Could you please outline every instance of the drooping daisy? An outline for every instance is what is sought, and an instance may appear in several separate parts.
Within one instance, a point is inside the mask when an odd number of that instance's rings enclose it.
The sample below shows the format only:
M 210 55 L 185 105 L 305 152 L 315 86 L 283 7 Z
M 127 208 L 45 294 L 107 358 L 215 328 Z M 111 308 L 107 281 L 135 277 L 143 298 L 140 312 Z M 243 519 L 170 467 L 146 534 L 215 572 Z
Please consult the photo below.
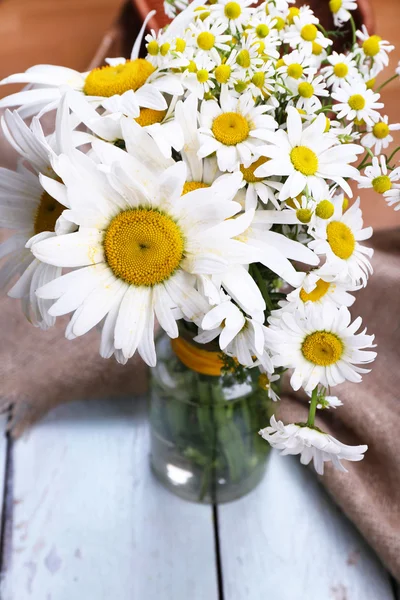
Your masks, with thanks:
M 271 446 L 280 450 L 282 455 L 293 455 L 300 454 L 300 459 L 301 463 L 307 465 L 312 461 L 315 469 L 318 474 L 323 475 L 325 462 L 331 462 L 335 468 L 341 471 L 348 472 L 342 464 L 340 460 L 358 461 L 362 460 L 368 448 L 366 445 L 350 446 L 342 443 L 332 436 L 314 428 L 309 427 L 304 424 L 292 424 L 284 425 L 282 421 L 276 421 L 275 416 L 271 416 L 270 426 L 259 432 L 262 437 L 267 440 Z
M 302 14 L 293 18 L 293 23 L 284 35 L 284 41 L 289 43 L 292 48 L 297 49 L 304 53 L 307 56 L 312 56 L 313 44 L 315 43 L 319 44 L 322 48 L 327 48 L 332 44 L 332 40 L 323 36 L 323 35 L 317 28 L 318 21 L 313 14 L 306 14 Z
M 370 363 L 376 358 L 376 352 L 367 349 L 373 348 L 374 336 L 355 332 L 360 328 L 362 321 L 360 317 L 350 324 L 351 318 L 349 310 L 345 307 L 336 308 L 326 304 L 322 307 L 306 304 L 303 311 L 282 312 L 279 321 L 272 322 L 266 333 L 273 356 L 273 365 L 293 369 L 290 382 L 293 389 L 297 390 L 301 387 L 310 393 L 319 383 L 326 387 L 340 384 L 347 380 L 356 383 L 361 381 L 361 374 L 369 372 L 356 365 Z
M 382 154 L 379 158 L 375 156 L 372 160 L 372 166 L 366 167 L 364 176 L 360 176 L 358 182 L 358 188 L 373 188 L 377 193 L 385 195 L 385 193 L 393 189 L 398 191 L 400 188 L 400 167 L 398 167 L 389 172 L 387 168 L 385 156 Z
M 48 312 L 54 316 L 74 311 L 68 331 L 69 335 L 81 336 L 105 318 L 104 327 L 115 348 L 127 360 L 137 351 L 150 366 L 156 362 L 153 334 L 154 315 L 170 337 L 176 337 L 178 332 L 172 308 L 177 306 L 187 318 L 197 323 L 207 309 L 207 301 L 196 289 L 196 274 L 221 272 L 228 267 L 233 255 L 235 263 L 247 263 L 249 254 L 245 245 L 231 239 L 241 226 L 248 227 L 248 221 L 229 220 L 241 207 L 230 199 L 235 195 L 236 186 L 214 189 L 197 189 L 182 196 L 186 175 L 185 163 L 176 163 L 159 175 L 159 170 L 152 171 L 154 156 L 143 157 L 142 164 L 130 154 L 101 142 L 94 142 L 98 155 L 110 153 L 124 155 L 120 163 L 116 159 L 105 173 L 83 162 L 69 167 L 65 160 L 65 183 L 71 203 L 70 218 L 80 227 L 76 233 L 58 236 L 55 244 L 49 239 L 35 243 L 32 248 L 34 255 L 48 264 L 77 268 L 38 290 L 40 299 L 58 299 Z
M 96 107 L 101 105 L 105 99 L 116 95 L 127 99 L 126 105 L 131 107 L 130 116 L 139 117 L 140 106 L 156 110 L 164 110 L 168 107 L 162 92 L 173 95 L 182 95 L 183 91 L 179 75 L 172 73 L 164 73 L 155 68 L 151 62 L 138 56 L 140 45 L 148 19 L 156 12 L 151 10 L 133 47 L 130 60 L 123 58 L 113 59 L 107 59 L 108 64 L 103 67 L 97 68 L 88 73 L 80 73 L 72 69 L 50 65 L 38 65 L 29 69 L 24 73 L 15 74 L 2 80 L 0 84 L 19 83 L 34 84 L 32 88 L 15 93 L 0 100 L 0 108 L 22 105 L 20 112 L 24 117 L 40 112 L 46 112 L 57 107 L 62 96 L 63 87 L 67 86 L 82 94 L 85 99 Z
M 0 257 L 8 257 L 0 270 L 0 286 L 5 287 L 18 275 L 18 279 L 8 293 L 9 296 L 20 299 L 24 314 L 34 326 L 46 329 L 54 324 L 55 317 L 48 315 L 49 302 L 36 297 L 35 292 L 38 287 L 61 275 L 61 268 L 46 264 L 35 258 L 30 251 L 31 239 L 47 239 L 55 236 L 56 223 L 68 204 L 63 184 L 58 181 L 51 164 L 51 159 L 62 150 L 72 146 L 70 127 L 64 122 L 54 148 L 49 147 L 41 129 L 39 121 L 35 117 L 30 129 L 16 112 L 12 113 L 6 111 L 2 125 L 7 138 L 19 154 L 21 162 L 16 172 L 6 169 L 0 169 L 0 226 L 17 231 L 0 245 Z M 62 104 L 59 109 L 59 122 L 68 118 L 66 106 Z M 61 109 L 64 114 L 60 115 Z
M 224 24 L 231 32 L 233 34 L 242 32 L 245 26 L 249 21 L 254 9 L 249 7 L 253 4 L 252 0 L 224 0 L 210 6 L 210 10 L 213 14 L 213 17 Z
M 346 55 L 342 53 L 333 52 L 327 59 L 329 66 L 323 67 L 322 72 L 326 80 L 326 85 L 334 90 L 343 85 L 343 83 L 351 83 L 352 80 L 356 78 L 358 74 L 356 64 L 351 55 Z
M 323 180 L 327 179 L 332 180 L 345 190 L 348 195 L 352 196 L 351 190 L 344 177 L 358 177 L 358 170 L 350 165 L 363 150 L 360 146 L 353 144 L 339 145 L 330 133 L 326 133 L 326 117 L 321 113 L 315 121 L 303 129 L 301 117 L 297 110 L 291 106 L 287 108 L 287 132 L 280 129 L 275 133 L 272 142 L 263 148 L 263 153 L 271 159 L 255 171 L 256 177 L 277 175 L 288 176 L 279 195 L 279 199 L 284 200 L 298 196 L 308 186 L 309 191 L 312 196 L 319 199 L 321 194 L 326 189 Z
M 243 176 L 241 187 L 241 192 L 235 197 L 246 210 L 257 208 L 258 198 L 266 205 L 271 202 L 277 210 L 280 210 L 280 206 L 275 194 L 281 189 L 283 184 L 275 179 L 259 177 L 256 177 L 254 173 L 256 169 L 269 160 L 263 156 L 259 156 L 255 161 L 246 168 L 242 163 L 239 168 Z
M 315 238 L 308 244 L 317 254 L 326 256 L 326 264 L 321 269 L 321 273 L 332 268 L 336 268 L 337 278 L 343 280 L 350 277 L 355 286 L 361 283 L 365 286 L 372 269 L 369 259 L 373 254 L 373 250 L 360 244 L 360 242 L 369 239 L 372 235 L 372 227 L 363 228 L 363 223 L 359 197 L 350 208 L 344 212 L 340 202 L 336 202 L 334 215 L 328 220 L 320 222 L 319 227 L 312 233 Z
M 373 64 L 373 69 L 379 71 L 388 66 L 389 60 L 388 54 L 394 49 L 394 46 L 390 44 L 377 35 L 369 35 L 367 28 L 362 24 L 362 30 L 357 31 L 357 36 L 362 44 L 359 50 L 355 49 L 355 53 L 363 52 L 366 57 L 370 59 Z
M 351 17 L 351 13 L 348 11 L 357 10 L 357 2 L 354 0 L 329 0 L 329 7 L 331 11 L 333 16 L 334 24 L 337 27 L 341 27 L 345 22 L 349 21 Z
M 375 124 L 367 126 L 367 133 L 361 140 L 362 145 L 371 149 L 377 154 L 379 154 L 393 142 L 393 138 L 390 134 L 391 131 L 396 131 L 400 129 L 400 123 L 392 124 L 388 124 L 388 116 L 383 116 Z
M 272 385 L 280 380 L 281 376 L 275 373 L 271 373 L 266 370 L 261 365 L 259 366 L 260 374 L 258 381 L 258 384 L 260 388 L 266 391 L 269 398 L 274 402 L 280 401 L 279 395 L 275 391 Z
M 221 171 L 229 171 L 238 170 L 241 163 L 246 167 L 250 164 L 257 148 L 262 145 L 264 141 L 270 141 L 277 125 L 272 116 L 264 114 L 271 108 L 261 105 L 255 107 L 255 102 L 249 93 L 243 94 L 237 99 L 230 95 L 228 90 L 222 89 L 219 104 L 216 100 L 203 101 L 201 107 L 199 136 L 201 144 L 198 155 L 201 159 L 216 152 L 219 167 Z
M 264 327 L 262 323 L 245 316 L 237 306 L 231 302 L 230 298 L 225 296 L 221 303 L 211 309 L 204 317 L 201 323 L 200 332 L 194 340 L 202 343 L 206 343 L 218 337 L 220 348 L 227 354 L 236 358 L 243 366 L 252 367 L 257 359 L 267 371 L 273 371 L 271 359 L 267 349 L 264 334 Z
M 337 118 L 341 119 L 345 118 L 350 121 L 358 120 L 363 121 L 368 125 L 372 125 L 379 120 L 380 116 L 378 110 L 384 106 L 382 102 L 378 102 L 380 95 L 367 88 L 365 83 L 358 81 L 354 81 L 350 83 L 343 83 L 342 86 L 332 93 L 332 98 L 338 102 L 333 105 L 333 110 L 338 113 Z

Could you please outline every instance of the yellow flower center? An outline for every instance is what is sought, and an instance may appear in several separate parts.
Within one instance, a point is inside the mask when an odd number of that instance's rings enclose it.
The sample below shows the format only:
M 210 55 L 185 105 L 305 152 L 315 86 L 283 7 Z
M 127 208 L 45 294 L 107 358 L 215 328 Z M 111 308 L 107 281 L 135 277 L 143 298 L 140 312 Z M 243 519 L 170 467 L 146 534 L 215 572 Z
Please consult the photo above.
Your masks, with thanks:
M 332 13 L 336 14 L 340 9 L 342 6 L 342 0 L 330 0 L 329 5 L 329 7 Z
M 322 200 L 317 204 L 316 209 L 315 211 L 317 216 L 322 219 L 328 219 L 332 217 L 334 213 L 334 207 L 333 203 L 328 200 Z
M 177 224 L 167 215 L 152 209 L 144 209 L 140 208 L 127 210 L 118 214 L 111 222 L 105 234 L 104 243 L 105 258 L 114 275 L 128 283 L 137 286 L 153 286 L 169 278 L 179 266 L 184 254 L 184 241 L 182 233 Z
M 229 19 L 234 20 L 238 18 L 241 15 L 242 11 L 241 6 L 236 2 L 229 2 L 225 5 L 224 12 L 225 16 Z
M 373 188 L 377 193 L 382 194 L 386 192 L 392 188 L 392 184 L 390 178 L 386 175 L 382 175 L 377 177 L 372 180 L 372 184 Z
M 240 165 L 240 171 L 242 172 L 244 180 L 249 183 L 254 183 L 262 181 L 265 178 L 261 177 L 255 177 L 254 172 L 257 168 L 266 163 L 269 159 L 265 157 L 259 157 L 256 161 L 249 166 L 250 167 L 245 168 L 243 164 Z
M 358 127 L 362 127 L 365 126 L 365 122 L 364 119 L 360 119 L 356 118 L 354 120 L 354 125 Z
M 328 291 L 330 284 L 321 279 L 319 279 L 316 283 L 315 287 L 312 291 L 308 293 L 302 288 L 300 292 L 300 298 L 304 303 L 308 301 L 315 302 L 319 301 Z
M 50 232 L 54 232 L 55 226 L 57 220 L 65 209 L 65 207 L 58 202 L 45 191 L 41 195 L 39 204 L 34 219 L 34 233 L 37 234 L 48 231 Z
M 288 24 L 293 24 L 294 22 L 294 17 L 299 16 L 300 12 L 300 9 L 297 7 L 292 7 L 289 9 L 289 13 L 287 19 Z
M 349 199 L 346 197 L 344 197 L 342 205 L 342 210 L 343 214 L 348 208 L 349 204 Z
M 166 42 L 167 43 L 162 44 L 162 45 L 160 49 L 160 53 L 162 56 L 166 56 L 170 49 L 170 44 Z
M 152 73 L 155 71 L 155 68 L 148 60 L 139 58 L 116 66 L 106 66 L 94 69 L 90 72 L 86 78 L 83 90 L 85 94 L 93 96 L 110 97 L 117 94 L 120 95 L 129 90 L 136 90 L 143 86 Z
M 197 71 L 197 67 L 196 63 L 192 60 L 191 61 L 190 59 L 189 64 L 187 68 L 187 71 L 191 73 L 195 73 Z
M 303 67 L 298 63 L 293 63 L 288 66 L 287 71 L 288 76 L 289 76 L 295 79 L 299 79 L 303 74 Z
M 275 66 L 276 68 L 277 69 L 282 67 L 285 66 L 285 62 L 283 58 L 279 58 L 277 61 Z
M 209 78 L 209 74 L 207 70 L 205 69 L 202 69 L 198 70 L 196 75 L 199 83 L 203 83 L 207 82 Z
M 313 42 L 312 45 L 312 54 L 318 56 L 323 52 L 323 46 L 315 42 Z
M 313 24 L 308 24 L 304 26 L 303 26 L 300 33 L 303 40 L 310 42 L 314 42 L 317 36 L 318 31 L 316 26 Z
M 302 82 L 298 87 L 298 92 L 301 97 L 306 98 L 310 98 L 312 97 L 314 93 L 314 89 L 312 85 L 310 83 L 306 82 Z
M 364 52 L 366 56 L 373 57 L 377 55 L 379 53 L 380 49 L 380 43 L 382 39 L 379 35 L 373 35 L 368 38 L 368 39 L 364 41 L 362 45 Z
M 270 382 L 268 377 L 265 373 L 261 373 L 258 378 L 258 384 L 260 388 L 264 390 L 268 390 L 270 386 Z
M 261 89 L 264 85 L 265 81 L 265 73 L 261 71 L 254 73 L 254 74 L 252 78 L 252 82 L 256 87 Z
M 293 165 L 295 169 L 304 175 L 308 176 L 312 176 L 317 172 L 318 168 L 318 157 L 312 150 L 305 146 L 298 146 L 293 148 L 290 154 L 290 158 Z
M 215 37 L 212 33 L 204 31 L 197 36 L 197 46 L 203 50 L 207 51 L 213 48 L 215 41 Z
M 328 366 L 338 362 L 342 355 L 344 350 L 343 342 L 334 333 L 323 331 L 316 331 L 305 338 L 301 348 L 303 355 L 309 362 L 319 366 Z
M 212 131 L 216 139 L 225 145 L 230 146 L 238 144 L 247 139 L 250 129 L 248 122 L 241 114 L 233 112 L 228 112 L 220 115 L 215 118 L 212 125 Z
M 351 257 L 354 251 L 356 242 L 352 231 L 347 225 L 339 221 L 333 221 L 327 225 L 327 240 L 334 254 L 340 258 L 346 260 Z
M 285 21 L 282 17 L 276 16 L 278 17 L 274 17 L 274 25 L 273 23 L 274 28 L 280 31 L 285 27 Z
M 177 52 L 184 52 L 184 51 L 186 48 L 186 42 L 185 40 L 181 38 L 177 38 L 176 41 L 176 45 L 175 47 Z
M 231 73 L 231 68 L 230 66 L 225 64 L 221 64 L 215 69 L 214 73 L 216 80 L 218 83 L 223 84 L 227 83 L 230 77 Z
M 330 117 L 326 117 L 326 125 L 324 131 L 326 133 L 330 131 L 331 127 L 331 122 L 329 118 Z
M 373 89 L 374 86 L 376 82 L 376 78 L 372 78 L 366 82 L 366 85 L 367 89 Z
M 310 222 L 312 215 L 313 214 L 311 210 L 306 208 L 301 208 L 296 210 L 296 216 L 301 223 L 305 224 Z
M 240 66 L 244 68 L 248 68 L 251 64 L 250 59 L 250 54 L 248 50 L 244 49 L 238 53 L 236 60 L 236 63 Z
M 152 41 L 148 43 L 146 47 L 147 49 L 148 54 L 149 54 L 152 56 L 157 56 L 157 55 L 159 51 L 159 46 L 157 42 L 158 41 L 153 40 Z
M 365 101 L 364 97 L 360 94 L 355 94 L 351 96 L 350 95 L 348 102 L 348 104 L 352 110 L 359 111 L 365 108 Z
M 333 71 L 337 78 L 343 78 L 347 76 L 349 70 L 347 65 L 344 63 L 337 63 L 334 67 Z
M 384 122 L 377 122 L 373 127 L 373 135 L 378 139 L 382 139 L 386 138 L 389 134 L 389 126 Z
M 265 24 L 259 24 L 256 28 L 256 33 L 257 37 L 262 38 L 262 39 L 268 36 L 268 35 L 270 31 L 269 27 Z
M 183 187 L 182 196 L 187 194 L 188 193 L 198 189 L 206 188 L 210 187 L 210 185 L 206 183 L 193 181 L 187 181 L 189 182 L 185 182 Z
M 238 81 L 234 86 L 235 91 L 239 93 L 240 94 L 244 92 L 248 85 L 248 82 L 244 81 Z
M 151 125 L 156 123 L 160 123 L 165 117 L 167 111 L 165 110 L 160 111 L 152 109 L 146 108 L 141 108 L 139 117 L 135 118 L 135 121 L 142 127 Z

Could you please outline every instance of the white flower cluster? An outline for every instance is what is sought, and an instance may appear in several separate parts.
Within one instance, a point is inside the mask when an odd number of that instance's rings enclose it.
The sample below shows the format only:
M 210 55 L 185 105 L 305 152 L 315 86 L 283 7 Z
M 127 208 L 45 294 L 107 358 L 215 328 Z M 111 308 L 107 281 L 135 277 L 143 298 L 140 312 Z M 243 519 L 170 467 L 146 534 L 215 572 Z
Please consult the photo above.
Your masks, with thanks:
M 167 29 L 145 36 L 146 57 L 138 58 L 146 22 L 128 59 L 108 59 L 107 65 L 84 74 L 62 67 L 39 65 L 0 82 L 30 84 L 25 89 L 0 100 L 0 107 L 19 107 L 17 111 L 7 110 L 2 122 L 4 134 L 22 158 L 16 172 L 0 169 L 0 225 L 17 231 L 0 248 L 0 257 L 8 257 L 0 271 L 0 283 L 4 286 L 16 278 L 8 294 L 21 299 L 26 316 L 36 326 L 48 329 L 59 315 L 73 313 L 65 335 L 71 340 L 98 326 L 101 332 L 100 354 L 124 363 L 137 352 L 151 366 L 155 366 L 154 324 L 156 320 L 172 339 L 179 335 L 177 321 L 191 330 L 198 343 L 213 343 L 246 368 L 258 367 L 271 399 L 278 400 L 274 386 L 286 369 L 292 369 L 291 383 L 295 391 L 301 387 L 312 396 L 308 424 L 286 426 L 273 420 L 261 434 L 286 453 L 301 453 L 303 463 L 313 459 L 319 473 L 328 459 L 340 467 L 339 459 L 359 460 L 366 447 L 350 449 L 314 427 L 315 411 L 342 404 L 328 390 L 343 381 L 359 382 L 367 364 L 374 360 L 373 336 L 358 332 L 362 319 L 351 320 L 349 310 L 356 290 L 366 285 L 371 271 L 372 250 L 363 244 L 373 232 L 364 227 L 359 200 L 349 204 L 351 179 L 382 194 L 390 205 L 400 208 L 400 171 L 384 153 L 398 124 L 388 124 L 374 79 L 387 62 L 392 46 L 364 29 L 355 33 L 349 50 L 338 53 L 311 10 L 284 0 L 268 0 L 254 8 L 249 0 L 222 0 L 204 3 L 169 2 L 169 14 L 178 14 Z M 330 5 L 337 26 L 349 20 L 356 1 L 331 0 Z M 41 127 L 42 114 L 57 109 L 55 132 L 46 138 Z M 29 127 L 22 119 L 34 116 Z

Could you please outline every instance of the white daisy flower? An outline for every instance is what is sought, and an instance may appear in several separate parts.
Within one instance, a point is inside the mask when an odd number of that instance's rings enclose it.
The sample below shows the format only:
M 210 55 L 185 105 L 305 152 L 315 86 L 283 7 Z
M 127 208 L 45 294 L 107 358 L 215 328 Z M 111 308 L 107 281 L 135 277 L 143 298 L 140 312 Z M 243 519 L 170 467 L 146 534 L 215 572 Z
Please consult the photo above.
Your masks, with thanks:
M 327 179 L 336 182 L 351 198 L 352 192 L 344 177 L 358 177 L 358 170 L 347 163 L 355 162 L 357 155 L 363 151 L 360 146 L 353 144 L 338 145 L 331 133 L 326 133 L 326 117 L 321 113 L 314 121 L 303 129 L 301 117 L 297 110 L 291 106 L 287 108 L 287 132 L 280 129 L 276 132 L 270 144 L 263 148 L 263 154 L 272 159 L 254 171 L 257 177 L 282 175 L 287 177 L 279 196 L 279 200 L 296 197 L 308 186 L 311 196 L 320 198 L 321 190 L 325 188 L 323 181 Z
M 309 75 L 306 80 L 304 80 L 297 82 L 297 94 L 299 98 L 296 103 L 296 108 L 305 110 L 307 113 L 312 106 L 312 113 L 321 108 L 321 103 L 319 99 L 321 97 L 327 97 L 328 93 L 323 76 L 320 75 L 316 77 Z
M 352 14 L 348 11 L 352 11 L 357 9 L 357 2 L 354 0 L 329 0 L 329 7 L 332 13 L 335 27 L 341 27 L 345 23 L 350 20 Z
M 184 70 L 184 76 L 183 83 L 188 90 L 194 94 L 200 99 L 203 99 L 205 94 L 207 94 L 212 91 L 215 87 L 214 71 L 217 64 L 206 54 L 198 55 L 193 61 L 192 59 L 189 69 Z
M 371 149 L 377 154 L 379 154 L 393 142 L 393 138 L 390 134 L 391 131 L 396 131 L 400 129 L 400 123 L 392 124 L 388 124 L 388 116 L 380 117 L 380 119 L 372 125 L 367 125 L 367 132 L 361 141 L 362 145 Z
M 335 409 L 340 406 L 343 406 L 343 402 L 336 396 L 327 396 L 324 394 L 318 396 L 318 400 L 319 400 L 318 404 L 316 405 L 317 409 L 328 409 L 333 408 Z M 309 402 L 311 403 L 311 399 Z
M 267 158 L 263 156 L 259 156 L 247 169 L 242 163 L 239 168 L 243 176 L 241 184 L 241 189 L 236 198 L 246 210 L 257 208 L 258 198 L 266 205 L 271 202 L 277 210 L 281 209 L 278 201 L 275 196 L 276 192 L 281 190 L 283 184 L 279 181 L 270 178 L 256 177 L 254 173 L 256 169 L 267 162 Z
M 231 90 L 237 85 L 241 76 L 241 68 L 236 64 L 237 50 L 233 49 L 228 56 L 222 56 L 218 55 L 218 58 L 214 72 L 215 79 L 221 87 L 221 92 L 225 87 Z
M 357 32 L 356 34 L 362 44 L 360 48 L 355 48 L 355 53 L 359 54 L 362 53 L 373 62 L 373 68 L 379 71 L 388 66 L 389 62 L 388 54 L 394 49 L 394 46 L 390 44 L 377 35 L 369 35 L 366 27 L 362 24 L 362 30 Z
M 263 65 L 253 72 L 252 76 L 247 88 L 255 98 L 259 97 L 262 101 L 271 97 L 274 91 L 276 85 L 275 76 L 275 69 L 273 66 L 271 61 L 266 61 Z
M 277 63 L 277 73 L 282 79 L 285 86 L 294 93 L 293 94 L 297 93 L 298 82 L 305 79 L 304 78 L 315 74 L 315 68 L 311 66 L 309 57 L 305 56 L 305 54 L 296 50 L 288 54 L 284 55 Z
M 329 64 L 321 70 L 325 78 L 327 87 L 331 87 L 334 91 L 345 83 L 350 83 L 358 77 L 357 66 L 351 55 L 348 55 L 341 53 L 334 52 L 326 58 Z
M 47 329 L 53 325 L 56 318 L 47 314 L 51 303 L 36 297 L 35 292 L 38 287 L 61 275 L 61 268 L 46 264 L 35 258 L 29 249 L 33 240 L 52 238 L 56 235 L 56 222 L 60 220 L 60 228 L 69 230 L 68 223 L 62 221 L 61 215 L 68 203 L 64 187 L 53 170 L 51 162 L 56 156 L 56 152 L 72 148 L 72 138 L 66 105 L 62 102 L 58 114 L 59 134 L 53 148 L 50 147 L 42 132 L 39 122 L 35 116 L 30 129 L 17 113 L 6 112 L 2 121 L 3 130 L 7 138 L 21 157 L 21 161 L 16 172 L 4 168 L 0 169 L 0 226 L 17 231 L 0 245 L 0 258 L 8 257 L 0 270 L 0 286 L 5 287 L 18 275 L 18 280 L 9 290 L 8 295 L 14 298 L 20 298 L 24 314 L 33 325 L 42 329 Z
M 385 195 L 388 191 L 400 189 L 400 166 L 388 173 L 385 156 L 381 155 L 380 157 L 374 157 L 372 160 L 372 166 L 366 167 L 364 172 L 364 176 L 359 176 L 358 183 L 358 188 L 373 188 L 377 193 Z
M 277 59 L 279 58 L 279 52 L 277 49 L 282 43 L 278 34 L 278 33 L 274 27 L 274 20 L 272 16 L 257 12 L 254 15 L 250 22 L 256 43 L 259 54 L 261 54 L 266 57 Z
M 274 402 L 280 401 L 280 398 L 273 388 L 271 384 L 275 383 L 280 381 L 282 375 L 271 373 L 266 370 L 261 365 L 259 366 L 260 374 L 258 381 L 259 386 L 266 391 L 269 398 Z
M 332 97 L 338 103 L 333 105 L 333 110 L 338 113 L 337 117 L 339 120 L 345 118 L 353 122 L 356 118 L 359 121 L 363 120 L 368 125 L 372 125 L 380 119 L 379 109 L 383 107 L 383 103 L 379 102 L 380 94 L 376 93 L 369 89 L 364 82 L 356 81 L 349 83 L 343 83 L 341 87 L 332 92 Z
M 271 416 L 270 426 L 259 432 L 262 437 L 267 440 L 272 447 L 282 450 L 281 454 L 286 455 L 293 455 L 300 454 L 300 459 L 301 463 L 306 465 L 313 461 L 314 468 L 318 474 L 323 475 L 325 462 L 331 462 L 335 468 L 341 471 L 347 472 L 340 460 L 358 461 L 362 460 L 368 448 L 366 445 L 350 446 L 342 443 L 334 437 L 315 428 L 311 428 L 305 425 L 293 424 L 284 425 L 282 421 L 276 421 L 275 416 Z
M 191 34 L 190 42 L 196 50 L 196 56 L 204 54 L 209 55 L 214 62 L 218 62 L 219 52 L 224 53 L 230 51 L 230 46 L 227 42 L 232 41 L 232 36 L 228 34 L 223 34 L 226 30 L 226 26 L 223 22 L 213 21 L 209 18 L 207 18 L 203 22 L 200 18 L 196 22 L 189 25 L 189 30 Z
M 272 354 L 272 358 L 274 366 L 294 369 L 290 381 L 292 388 L 297 391 L 301 387 L 310 393 L 319 383 L 326 387 L 340 384 L 347 380 L 357 384 L 362 380 L 361 374 L 370 372 L 356 365 L 370 363 L 376 358 L 376 352 L 364 349 L 373 347 L 374 336 L 355 332 L 360 328 L 362 321 L 360 316 L 350 325 L 351 315 L 346 307 L 335 308 L 327 304 L 321 307 L 307 303 L 302 311 L 282 312 L 278 323 L 274 318 L 266 333 Z
M 249 93 L 243 94 L 237 99 L 230 95 L 227 89 L 222 89 L 219 104 L 216 100 L 203 101 L 201 107 L 199 136 L 201 144 L 198 155 L 201 159 L 216 152 L 218 164 L 221 171 L 229 171 L 238 170 L 241 163 L 246 167 L 250 165 L 258 147 L 262 145 L 264 141 L 270 141 L 273 137 L 277 125 L 272 116 L 263 114 L 270 108 L 262 105 L 255 106 L 255 102 Z
M 153 332 L 155 315 L 169 337 L 177 337 L 178 331 L 172 308 L 178 307 L 187 319 L 197 322 L 207 310 L 207 301 L 195 288 L 196 274 L 223 272 L 231 262 L 248 264 L 249 252 L 246 246 L 230 239 L 248 226 L 249 218 L 229 220 L 241 207 L 232 200 L 237 186 L 214 189 L 198 189 L 182 196 L 186 175 L 185 163 L 177 163 L 168 168 L 150 168 L 157 159 L 157 146 L 146 156 L 151 146 L 151 137 L 145 144 L 134 135 L 125 135 L 128 153 L 103 142 L 93 142 L 93 148 L 98 157 L 106 156 L 112 164 L 104 173 L 86 159 L 73 165 L 64 160 L 64 180 L 71 203 L 70 218 L 80 227 L 76 233 L 58 236 L 55 243 L 48 239 L 33 244 L 32 251 L 39 260 L 60 267 L 73 267 L 73 271 L 37 290 L 40 299 L 58 299 L 48 312 L 53 316 L 75 311 L 67 330 L 69 338 L 84 334 L 104 319 L 102 346 L 121 351 L 124 360 L 130 358 L 137 350 L 148 365 L 154 366 L 156 362 Z M 141 162 L 130 153 L 131 144 L 140 146 L 143 157 Z
M 293 20 L 293 25 L 290 26 L 285 34 L 283 39 L 294 49 L 298 49 L 307 56 L 311 56 L 313 49 L 313 44 L 317 44 L 323 48 L 327 48 L 332 44 L 332 40 L 323 36 L 323 34 L 317 29 L 318 19 L 311 13 L 307 14 L 303 13 L 298 16 L 295 16 Z
M 237 52 L 235 61 L 237 66 L 238 73 L 241 79 L 246 81 L 251 78 L 256 71 L 262 67 L 265 61 L 259 50 L 259 43 L 253 34 L 249 33 L 246 37 L 243 37 L 235 50 Z
M 400 210 L 400 190 L 398 189 L 392 189 L 388 191 L 383 194 L 388 205 L 388 206 L 393 207 L 394 205 L 394 210 L 396 211 Z
M 220 349 L 230 356 L 235 357 L 242 366 L 253 367 L 256 359 L 267 370 L 274 371 L 264 335 L 264 327 L 262 323 L 250 318 L 246 317 L 238 307 L 232 303 L 229 297 L 225 297 L 220 304 L 212 308 L 204 317 L 201 323 L 200 332 L 194 340 L 200 343 L 207 343 L 218 337 Z
M 253 2 L 250 0 L 239 0 L 235 1 L 229 0 L 223 0 L 217 4 L 213 4 L 209 7 L 213 18 L 221 22 L 234 34 L 242 32 L 249 21 L 251 16 L 254 11 L 254 8 L 249 8 Z
M 10 95 L 0 100 L 0 108 L 23 105 L 19 112 L 24 117 L 40 112 L 44 113 L 58 107 L 63 91 L 66 86 L 80 93 L 85 100 L 97 107 L 103 105 L 105 100 L 114 96 L 119 96 L 132 117 L 139 117 L 140 107 L 162 110 L 167 109 L 167 104 L 163 94 L 182 95 L 184 91 L 181 84 L 179 75 L 169 73 L 165 74 L 154 67 L 148 59 L 138 58 L 139 49 L 148 19 L 156 12 L 151 10 L 133 47 L 130 59 L 120 58 L 106 60 L 107 66 L 96 68 L 90 72 L 80 73 L 72 69 L 50 65 L 38 65 L 29 69 L 25 72 L 9 76 L 1 81 L 0 85 L 12 83 L 21 83 L 34 84 L 30 88 Z
M 343 208 L 340 202 L 335 202 L 335 212 L 329 220 L 319 222 L 319 226 L 313 233 L 314 239 L 309 243 L 309 247 L 314 250 L 317 254 L 326 256 L 326 264 L 320 270 L 322 277 L 325 270 L 336 269 L 337 280 L 345 280 L 350 277 L 355 286 L 361 283 L 365 286 L 372 269 L 369 259 L 373 254 L 373 250 L 360 244 L 360 242 L 369 239 L 372 235 L 372 227 L 363 228 L 362 214 L 359 205 L 359 197 L 350 208 L 343 213 Z

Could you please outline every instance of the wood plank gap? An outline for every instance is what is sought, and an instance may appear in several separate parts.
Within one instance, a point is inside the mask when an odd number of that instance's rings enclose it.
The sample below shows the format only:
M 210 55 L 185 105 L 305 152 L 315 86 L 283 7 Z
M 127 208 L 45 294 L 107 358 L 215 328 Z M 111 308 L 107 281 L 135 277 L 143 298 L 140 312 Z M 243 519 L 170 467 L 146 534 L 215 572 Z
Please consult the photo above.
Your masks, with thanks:
M 219 600 L 224 600 L 223 574 L 222 567 L 221 553 L 219 533 L 218 508 L 218 504 L 213 504 L 213 524 L 214 528 L 215 550 L 216 566 L 217 574 L 218 594 Z

